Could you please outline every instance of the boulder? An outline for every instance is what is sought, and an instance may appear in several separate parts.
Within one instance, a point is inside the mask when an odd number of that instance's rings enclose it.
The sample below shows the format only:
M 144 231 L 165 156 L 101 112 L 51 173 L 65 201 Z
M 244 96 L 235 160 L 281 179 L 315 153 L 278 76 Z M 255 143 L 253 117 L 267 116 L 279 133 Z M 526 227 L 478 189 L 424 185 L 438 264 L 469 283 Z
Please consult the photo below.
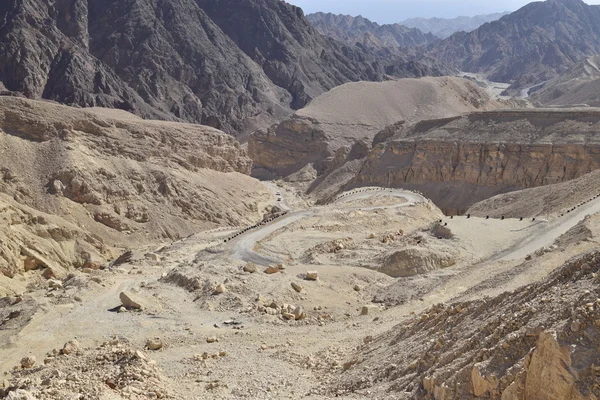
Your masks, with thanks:
M 76 353 L 79 349 L 79 344 L 77 340 L 73 340 L 66 343 L 65 344 L 61 350 L 61 354 L 66 355 L 72 354 Z
M 294 290 L 299 293 L 301 293 L 303 291 L 303 287 L 300 285 L 296 283 L 292 282 L 291 285 Z
M 164 344 L 160 338 L 154 338 L 152 339 L 148 339 L 146 343 L 146 349 L 154 351 L 159 350 L 163 348 Z
M 264 272 L 267 274 L 273 274 L 277 273 L 281 271 L 281 268 L 278 266 L 270 266 L 266 268 Z
M 222 284 L 217 285 L 214 291 L 217 294 L 221 294 L 227 292 L 227 290 L 224 284 L 220 283 Z
M 253 273 L 257 272 L 257 268 L 255 264 L 249 263 L 243 267 L 243 270 L 244 272 Z
M 375 312 L 379 311 L 379 307 L 376 305 L 366 305 L 362 307 L 360 316 L 365 316 L 373 314 Z
M 318 280 L 318 271 L 308 271 L 306 274 L 305 279 L 308 280 L 314 281 Z
M 141 310 L 143 307 L 141 301 L 135 296 L 130 292 L 125 292 L 125 291 L 120 293 L 120 299 L 122 303 L 122 305 L 128 309 L 137 309 Z

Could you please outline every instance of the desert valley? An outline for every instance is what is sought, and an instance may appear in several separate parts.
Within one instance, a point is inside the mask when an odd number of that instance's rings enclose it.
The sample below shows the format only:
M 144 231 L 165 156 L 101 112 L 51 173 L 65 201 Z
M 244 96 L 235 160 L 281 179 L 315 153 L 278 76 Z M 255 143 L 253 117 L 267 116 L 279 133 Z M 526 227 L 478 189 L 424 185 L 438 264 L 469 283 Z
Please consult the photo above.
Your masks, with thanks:
M 0 8 L 0 400 L 127 399 L 390 399 L 599 400 L 600 396 L 600 36 L 600 6 L 577 0 L 550 0 L 530 3 L 512 12 L 447 19 L 410 18 L 396 24 L 380 24 L 363 17 L 320 12 L 306 15 L 300 7 L 276 0 L 4 0 Z

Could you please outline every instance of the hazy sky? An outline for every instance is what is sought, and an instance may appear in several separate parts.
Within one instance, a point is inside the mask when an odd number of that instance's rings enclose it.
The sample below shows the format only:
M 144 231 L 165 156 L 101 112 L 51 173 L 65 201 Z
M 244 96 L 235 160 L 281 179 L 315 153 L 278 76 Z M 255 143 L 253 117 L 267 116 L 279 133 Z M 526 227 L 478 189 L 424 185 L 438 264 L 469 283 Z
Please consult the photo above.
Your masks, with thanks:
M 287 2 L 300 6 L 307 13 L 319 11 L 353 15 L 360 15 L 380 23 L 389 23 L 398 22 L 407 18 L 416 17 L 436 17 L 451 18 L 462 15 L 470 16 L 505 11 L 513 11 L 530 2 L 526 0 L 505 0 L 501 1 L 495 0 L 286 0 Z M 600 4 L 600 0 L 585 0 L 589 4 Z

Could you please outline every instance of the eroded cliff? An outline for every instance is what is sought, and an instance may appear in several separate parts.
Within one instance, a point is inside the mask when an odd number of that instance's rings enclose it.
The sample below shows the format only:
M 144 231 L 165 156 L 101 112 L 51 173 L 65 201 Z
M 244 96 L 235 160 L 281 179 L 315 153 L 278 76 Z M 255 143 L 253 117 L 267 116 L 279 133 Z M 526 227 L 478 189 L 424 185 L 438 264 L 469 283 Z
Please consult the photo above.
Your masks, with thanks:
M 519 189 L 545 185 L 570 180 L 600 168 L 600 109 L 584 110 L 504 110 L 473 113 L 460 117 L 420 122 L 410 126 L 397 126 L 388 141 L 376 145 L 356 177 L 348 186 L 377 185 L 408 188 L 421 190 L 445 211 L 453 213 L 465 211 L 473 203 L 497 194 Z

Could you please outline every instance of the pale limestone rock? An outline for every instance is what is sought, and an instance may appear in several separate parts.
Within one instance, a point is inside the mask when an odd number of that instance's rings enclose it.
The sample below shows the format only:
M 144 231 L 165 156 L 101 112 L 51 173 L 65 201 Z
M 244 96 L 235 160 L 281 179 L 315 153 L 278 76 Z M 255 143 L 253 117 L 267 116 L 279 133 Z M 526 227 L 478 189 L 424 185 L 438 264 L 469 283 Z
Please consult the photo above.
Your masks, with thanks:
M 227 292 L 226 286 L 224 284 L 220 284 L 215 287 L 215 293 L 220 294 Z
M 362 307 L 360 316 L 365 316 L 370 315 L 378 311 L 379 311 L 379 307 L 376 305 L 371 305 L 366 305 Z
M 306 280 L 310 280 L 314 281 L 318 280 L 318 271 L 308 271 L 306 274 Z
M 61 350 L 61 354 L 67 355 L 76 353 L 79 349 L 79 343 L 77 340 L 73 340 L 66 343 L 65 344 Z
M 146 348 L 154 351 L 162 349 L 164 346 L 164 344 L 160 338 L 154 338 L 152 339 L 148 339 L 146 343 Z

